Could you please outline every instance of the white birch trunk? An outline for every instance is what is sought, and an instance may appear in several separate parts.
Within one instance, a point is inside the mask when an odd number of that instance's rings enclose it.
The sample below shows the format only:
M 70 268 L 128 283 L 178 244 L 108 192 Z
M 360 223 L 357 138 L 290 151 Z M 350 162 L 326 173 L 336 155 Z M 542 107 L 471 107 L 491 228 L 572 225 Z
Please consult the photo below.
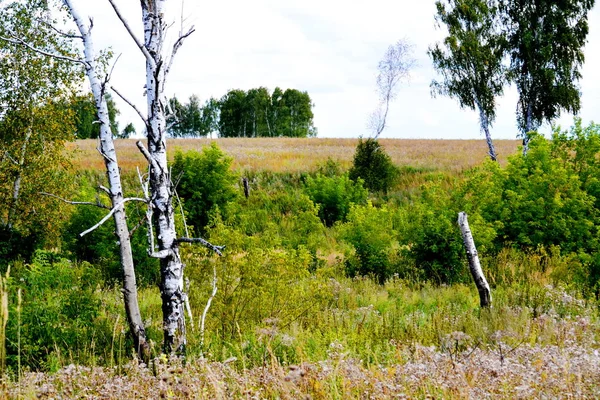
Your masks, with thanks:
M 100 123 L 100 151 L 104 159 L 109 185 L 110 196 L 112 207 L 116 209 L 113 216 L 120 248 L 120 257 L 123 274 L 123 284 L 122 289 L 128 323 L 138 355 L 144 360 L 149 357 L 149 346 L 139 308 L 137 296 L 137 289 L 131 245 L 124 206 L 124 199 L 118 162 L 111 130 L 103 84 L 97 73 L 95 56 L 90 28 L 74 7 L 71 0 L 64 1 L 79 30 L 83 39 L 86 74 L 90 83 L 96 106 Z
M 494 146 L 489 128 L 490 122 L 480 103 L 478 99 L 475 100 L 479 113 L 480 125 L 485 135 L 488 148 L 488 154 L 492 161 L 497 161 L 497 154 Z
M 526 132 L 524 132 L 523 139 L 523 156 L 527 155 L 530 138 L 529 133 L 532 129 L 533 122 L 532 117 L 532 107 L 531 102 L 528 102 L 527 110 L 526 115 L 526 129 L 525 127 Z
M 17 174 L 15 179 L 13 183 L 13 191 L 12 200 L 10 208 L 8 212 L 7 221 L 7 226 L 11 229 L 14 220 L 17 208 L 21 190 L 21 186 L 24 164 L 25 166 L 26 155 L 28 146 L 31 139 L 33 126 L 33 116 L 30 119 L 30 125 L 27 130 L 24 142 L 21 149 L 21 153 L 19 159 L 17 163 Z
M 467 255 L 470 270 L 478 290 L 480 299 L 480 307 L 485 308 L 490 307 L 492 301 L 490 288 L 482 270 L 470 228 L 468 222 L 466 212 L 458 212 L 458 223 L 460 227 L 463 240 Z
M 164 350 L 166 354 L 185 354 L 186 346 L 185 302 L 186 296 L 184 288 L 184 266 L 180 257 L 175 228 L 174 208 L 172 203 L 173 191 L 167 163 L 165 104 L 163 93 L 167 69 L 163 53 L 166 25 L 163 19 L 166 0 L 141 0 L 142 18 L 144 29 L 144 47 L 150 55 L 146 57 L 146 93 L 148 108 L 148 130 L 147 135 L 150 160 L 150 188 L 155 230 L 157 235 L 158 254 L 162 254 L 160 261 L 161 267 L 161 281 L 160 286 L 162 302 L 164 338 Z

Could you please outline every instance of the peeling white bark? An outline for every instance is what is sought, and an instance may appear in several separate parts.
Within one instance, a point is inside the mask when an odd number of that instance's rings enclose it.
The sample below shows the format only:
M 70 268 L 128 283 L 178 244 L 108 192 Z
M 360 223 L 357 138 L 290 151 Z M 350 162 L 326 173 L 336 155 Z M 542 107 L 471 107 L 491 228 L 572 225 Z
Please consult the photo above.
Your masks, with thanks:
M 142 0 L 141 5 L 144 30 L 144 42 L 142 51 L 146 57 L 146 95 L 148 108 L 147 115 L 148 160 L 150 165 L 149 179 L 154 226 L 156 231 L 158 250 L 154 255 L 160 257 L 161 271 L 161 282 L 160 286 L 162 302 L 164 337 L 164 351 L 168 354 L 176 353 L 185 354 L 187 341 L 186 336 L 185 309 L 184 266 L 181 260 L 176 234 L 173 201 L 173 190 L 167 162 L 165 105 L 164 88 L 168 65 L 163 54 L 166 26 L 164 19 L 166 0 Z M 171 60 L 184 39 L 180 37 L 171 55 Z
M 75 22 L 81 35 L 84 45 L 84 63 L 87 75 L 93 94 L 100 122 L 99 149 L 104 158 L 109 184 L 109 194 L 112 205 L 111 213 L 114 219 L 120 250 L 121 265 L 123 270 L 123 285 L 122 289 L 128 322 L 134 341 L 137 353 L 143 359 L 147 359 L 149 355 L 149 348 L 137 298 L 137 288 L 129 231 L 126 221 L 123 193 L 119 168 L 112 135 L 105 96 L 105 87 L 97 72 L 95 55 L 90 25 L 86 23 L 73 5 L 71 0 L 63 0 Z
M 458 223 L 460 227 L 462 236 L 468 259 L 470 270 L 478 290 L 480 298 L 480 307 L 485 308 L 490 307 L 492 301 L 490 288 L 482 270 L 470 228 L 468 222 L 466 212 L 459 212 L 458 217 Z

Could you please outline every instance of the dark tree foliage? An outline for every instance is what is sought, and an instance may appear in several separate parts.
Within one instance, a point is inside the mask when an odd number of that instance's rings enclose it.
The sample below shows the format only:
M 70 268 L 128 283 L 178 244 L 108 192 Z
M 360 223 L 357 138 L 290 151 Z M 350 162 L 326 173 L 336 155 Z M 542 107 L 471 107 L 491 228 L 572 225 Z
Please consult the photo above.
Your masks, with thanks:
M 500 5 L 507 37 L 510 60 L 510 80 L 515 83 L 519 94 L 517 109 L 517 123 L 523 139 L 525 154 L 529 140 L 527 133 L 535 130 L 545 121 L 551 121 L 559 116 L 561 110 L 577 113 L 580 108 L 580 92 L 576 82 L 581 78 L 580 69 L 584 61 L 583 47 L 589 30 L 587 13 L 594 6 L 595 0 L 503 0 Z
M 302 92 L 295 89 L 288 89 L 284 91 L 276 87 L 272 95 L 263 87 L 246 92 L 242 90 L 232 90 L 222 97 L 219 103 L 220 117 L 218 126 L 220 137 L 309 137 L 316 136 L 316 129 L 313 124 L 314 115 L 312 111 L 313 104 L 307 92 Z
M 496 0 L 445 0 L 436 2 L 437 13 L 435 18 L 438 25 L 444 25 L 448 30 L 448 35 L 442 43 L 438 43 L 428 51 L 435 68 L 442 75 L 443 81 L 433 81 L 431 85 L 432 93 L 457 98 L 461 107 L 479 111 L 480 128 L 485 134 L 488 145 L 490 158 L 495 161 L 497 156 L 489 130 L 495 119 L 496 97 L 502 95 L 505 81 L 505 73 L 502 61 L 504 53 L 505 40 L 499 29 L 497 4 Z
M 376 139 L 369 138 L 365 140 L 361 138 L 358 143 L 354 157 L 353 164 L 349 172 L 349 178 L 357 182 L 360 177 L 364 182 L 364 186 L 371 191 L 386 193 L 392 186 L 398 174 L 398 170 L 387 153 Z
M 75 116 L 76 139 L 95 139 L 99 137 L 100 131 L 100 126 L 98 121 L 96 108 L 92 93 L 74 96 L 69 102 L 67 107 L 71 109 Z M 109 93 L 106 96 L 111 131 L 116 138 L 120 135 L 117 117 L 120 113 L 115 103 Z
M 202 152 L 192 151 L 184 153 L 179 151 L 175 155 L 173 165 L 173 176 L 180 177 L 178 182 L 177 191 L 179 196 L 183 201 L 186 212 L 188 223 L 194 226 L 197 233 L 204 233 L 213 215 L 219 213 L 225 217 L 227 204 L 236 198 L 237 192 L 234 186 L 238 179 L 236 174 L 231 171 L 232 158 L 226 156 L 214 142 L 210 146 L 203 148 Z
M 196 95 L 192 95 L 186 104 L 182 104 L 175 96 L 169 100 L 170 112 L 169 118 L 170 124 L 168 130 L 169 135 L 173 137 L 204 137 L 209 135 L 218 129 L 219 109 L 218 101 L 213 98 L 209 99 L 202 106 L 199 99 Z
M 220 117 L 218 127 L 219 125 L 219 137 L 247 137 L 246 130 L 249 124 L 246 100 L 246 93 L 242 90 L 230 90 L 227 94 L 220 99 L 219 103 Z
M 132 124 L 134 123 L 128 123 L 122 131 L 118 136 L 118 138 L 124 139 L 129 138 L 134 135 L 135 135 L 136 131 L 135 126 Z

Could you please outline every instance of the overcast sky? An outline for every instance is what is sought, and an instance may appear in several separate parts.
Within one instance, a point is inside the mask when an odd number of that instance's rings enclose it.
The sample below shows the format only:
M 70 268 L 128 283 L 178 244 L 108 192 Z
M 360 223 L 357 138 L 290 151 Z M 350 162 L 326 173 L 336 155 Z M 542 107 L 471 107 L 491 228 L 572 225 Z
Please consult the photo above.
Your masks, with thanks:
M 476 112 L 461 109 L 455 100 L 441 97 L 431 98 L 429 86 L 436 74 L 426 53 L 429 46 L 443 38 L 444 32 L 434 26 L 435 0 L 221 0 L 215 1 L 185 0 L 182 14 L 180 0 L 170 0 L 167 20 L 174 22 L 169 31 L 173 39 L 180 28 L 181 14 L 185 19 L 184 27 L 195 26 L 196 32 L 188 38 L 178 54 L 167 85 L 167 96 L 176 95 L 181 101 L 196 93 L 203 102 L 210 97 L 219 98 L 231 89 L 248 89 L 264 86 L 272 91 L 276 86 L 308 91 L 314 103 L 314 121 L 319 137 L 349 137 L 368 136 L 367 121 L 378 102 L 375 83 L 378 62 L 389 45 L 404 37 L 414 45 L 414 56 L 418 63 L 410 80 L 401 87 L 396 101 L 392 104 L 388 118 L 388 125 L 381 138 L 481 138 Z M 94 18 L 94 38 L 97 49 L 111 47 L 116 54 L 122 54 L 114 70 L 112 83 L 142 108 L 146 108 L 143 93 L 145 67 L 143 57 L 115 16 L 107 0 L 77 0 L 77 5 L 81 13 Z M 585 50 L 586 60 L 580 85 L 582 93 L 582 109 L 580 115 L 586 124 L 592 120 L 600 121 L 600 9 L 597 5 L 589 15 L 590 32 Z M 515 121 L 516 91 L 512 86 L 499 101 L 496 122 L 491 132 L 494 138 L 514 138 L 517 132 Z M 141 13 L 138 1 L 116 0 L 135 31 L 142 37 Z M 141 127 L 140 118 L 123 103 L 119 103 L 121 128 L 132 121 L 140 133 Z M 570 126 L 573 117 L 565 114 L 558 122 L 564 127 Z

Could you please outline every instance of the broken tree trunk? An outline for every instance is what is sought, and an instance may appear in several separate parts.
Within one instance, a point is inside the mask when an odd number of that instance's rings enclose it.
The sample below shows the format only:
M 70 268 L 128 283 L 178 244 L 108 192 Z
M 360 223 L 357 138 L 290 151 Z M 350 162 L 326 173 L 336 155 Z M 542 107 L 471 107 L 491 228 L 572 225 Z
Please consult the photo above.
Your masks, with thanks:
M 148 108 L 147 127 L 147 137 L 148 151 L 145 155 L 150 166 L 149 180 L 153 215 L 153 221 L 157 237 L 158 251 L 150 250 L 153 255 L 160 258 L 161 274 L 160 287 L 162 302 L 164 338 L 163 349 L 166 354 L 185 355 L 186 345 L 186 328 L 184 311 L 186 296 L 184 285 L 184 265 L 181 259 L 176 234 L 173 202 L 174 190 L 167 164 L 166 129 L 164 85 L 170 64 L 185 35 L 181 36 L 174 46 L 170 61 L 165 59 L 163 51 L 167 25 L 163 19 L 165 14 L 165 0 L 142 0 L 141 5 L 144 30 L 144 44 L 140 47 L 146 58 L 146 95 Z
M 64 0 L 79 30 L 84 44 L 84 64 L 96 105 L 100 124 L 99 150 L 104 160 L 109 184 L 109 189 L 108 193 L 114 210 L 113 216 L 120 249 L 120 257 L 123 274 L 122 290 L 123 294 L 127 319 L 137 353 L 142 360 L 147 360 L 151 354 L 138 304 L 136 280 L 133 261 L 129 230 L 127 226 L 120 172 L 112 135 L 105 96 L 105 90 L 104 83 L 98 75 L 90 25 L 80 15 L 72 4 L 72 0 Z
M 490 288 L 482 270 L 472 235 L 468 222 L 467 215 L 465 212 L 458 212 L 458 223 L 460 227 L 463 240 L 467 255 L 470 270 L 478 290 L 480 298 L 480 307 L 485 308 L 490 307 L 492 301 Z

